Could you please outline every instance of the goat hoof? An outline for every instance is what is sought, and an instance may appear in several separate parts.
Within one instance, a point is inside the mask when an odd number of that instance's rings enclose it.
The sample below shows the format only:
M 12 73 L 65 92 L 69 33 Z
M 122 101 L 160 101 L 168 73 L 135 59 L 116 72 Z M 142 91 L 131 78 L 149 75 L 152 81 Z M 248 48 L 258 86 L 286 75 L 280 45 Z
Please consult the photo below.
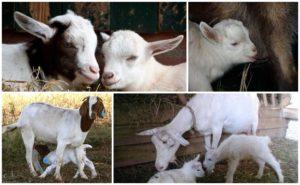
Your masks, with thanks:
M 33 171 L 34 172 L 31 172 L 33 176 L 33 177 L 37 177 L 38 176 L 37 172 Z
M 40 175 L 39 178 L 43 179 L 44 177 L 45 179 L 45 175 Z
M 55 179 L 60 182 L 62 182 L 62 177 L 60 176 L 56 176 L 56 178 Z
M 256 175 L 255 178 L 257 179 L 261 179 L 262 176 L 260 175 Z
M 82 175 L 81 176 L 82 179 L 86 179 L 87 181 L 88 177 L 85 175 L 86 174 Z
M 97 174 L 92 174 L 91 178 L 93 179 L 97 177 Z

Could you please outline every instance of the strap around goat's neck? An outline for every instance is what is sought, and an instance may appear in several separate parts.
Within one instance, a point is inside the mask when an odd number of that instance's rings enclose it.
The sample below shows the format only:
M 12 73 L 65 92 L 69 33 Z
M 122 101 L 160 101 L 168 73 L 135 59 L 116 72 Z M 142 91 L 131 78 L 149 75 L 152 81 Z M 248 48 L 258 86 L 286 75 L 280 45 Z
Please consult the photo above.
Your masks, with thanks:
M 192 125 L 193 123 L 192 128 L 196 125 L 196 118 L 194 110 L 188 105 L 184 106 L 187 108 L 188 108 L 192 116 Z

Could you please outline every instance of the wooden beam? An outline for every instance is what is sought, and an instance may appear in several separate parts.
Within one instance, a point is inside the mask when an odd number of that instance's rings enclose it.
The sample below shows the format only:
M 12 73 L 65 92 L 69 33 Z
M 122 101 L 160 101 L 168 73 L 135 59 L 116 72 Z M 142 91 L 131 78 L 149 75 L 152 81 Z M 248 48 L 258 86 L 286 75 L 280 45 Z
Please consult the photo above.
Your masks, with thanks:
M 47 23 L 50 16 L 49 2 L 30 2 L 29 5 L 29 10 L 32 18 L 33 18 L 44 23 Z

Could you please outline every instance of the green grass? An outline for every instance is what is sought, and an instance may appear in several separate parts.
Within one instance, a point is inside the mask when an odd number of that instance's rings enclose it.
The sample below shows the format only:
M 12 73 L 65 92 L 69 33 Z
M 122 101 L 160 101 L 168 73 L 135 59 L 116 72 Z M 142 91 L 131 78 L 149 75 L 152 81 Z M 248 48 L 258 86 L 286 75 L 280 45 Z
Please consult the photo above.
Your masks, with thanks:
M 279 139 L 275 138 L 277 139 L 272 139 L 272 143 L 271 147 L 272 151 L 275 156 L 280 162 L 281 167 L 284 177 L 285 182 L 290 183 L 294 183 L 298 182 L 298 142 L 293 141 L 285 139 Z M 239 183 L 274 183 L 278 182 L 277 176 L 273 170 L 268 166 L 265 167 L 263 177 L 259 180 L 254 177 L 257 173 L 258 167 L 256 163 L 250 160 L 245 160 L 240 162 L 239 166 L 234 176 L 234 182 Z M 116 168 L 114 170 L 115 178 L 115 182 L 147 182 L 150 177 L 156 173 L 154 162 L 150 163 L 142 164 L 128 167 Z M 197 182 L 204 183 L 218 183 L 226 182 L 224 178 L 226 174 L 227 170 L 227 162 L 222 162 L 217 164 L 214 172 L 212 175 L 197 179 Z M 186 156 L 183 158 L 179 158 L 179 166 L 171 165 L 170 168 L 180 168 L 185 160 L 186 162 L 195 156 Z M 204 155 L 201 156 L 201 161 L 203 161 Z
M 61 174 L 63 178 L 64 182 L 70 182 L 74 183 L 81 182 L 89 183 L 98 182 L 111 182 L 111 124 L 95 124 L 91 129 L 85 142 L 93 146 L 93 148 L 87 150 L 87 156 L 94 164 L 99 175 L 94 179 L 85 180 L 80 178 L 74 179 L 72 178 L 75 173 L 77 169 L 76 165 L 72 164 L 67 165 L 62 167 Z M 53 175 L 49 175 L 44 179 L 35 178 L 30 174 L 29 169 L 26 162 L 25 155 L 25 150 L 21 135 L 19 130 L 15 130 L 15 131 L 4 134 L 2 138 L 2 178 L 3 182 L 8 182 L 12 183 L 21 182 L 33 182 L 38 183 L 45 182 L 49 182 L 56 183 L 55 179 Z M 85 169 L 86 174 L 90 177 L 90 173 L 87 167 Z M 55 146 L 51 146 L 50 148 L 55 150 Z M 46 165 L 43 165 L 44 170 L 45 169 Z

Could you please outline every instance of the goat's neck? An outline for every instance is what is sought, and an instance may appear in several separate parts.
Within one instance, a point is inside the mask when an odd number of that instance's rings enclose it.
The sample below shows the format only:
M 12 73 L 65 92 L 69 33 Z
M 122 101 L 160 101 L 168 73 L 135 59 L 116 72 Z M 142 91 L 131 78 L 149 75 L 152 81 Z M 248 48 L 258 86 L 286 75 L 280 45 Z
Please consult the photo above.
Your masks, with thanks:
M 223 151 L 227 150 L 225 148 L 226 146 L 221 143 L 218 148 L 214 151 L 216 155 L 217 160 L 218 161 L 216 162 L 221 161 L 227 158 L 227 153 Z
M 193 124 L 192 114 L 188 108 L 187 107 L 183 107 L 178 113 L 175 117 L 166 127 L 168 131 L 174 133 L 174 134 L 178 134 L 179 133 L 180 135 L 184 134 L 184 133 L 192 128 L 194 123 Z
M 133 84 L 129 86 L 124 90 L 156 90 L 155 87 L 159 87 L 160 90 L 165 88 L 161 88 L 161 87 L 164 82 L 163 78 L 162 78 L 166 73 L 168 70 L 169 66 L 166 66 L 161 64 L 157 61 L 156 61 L 154 57 L 151 57 L 149 60 L 144 63 L 142 68 L 140 68 L 141 72 L 140 74 L 141 76 L 135 80 L 134 84 Z M 166 86 L 168 85 L 170 84 L 166 84 Z

